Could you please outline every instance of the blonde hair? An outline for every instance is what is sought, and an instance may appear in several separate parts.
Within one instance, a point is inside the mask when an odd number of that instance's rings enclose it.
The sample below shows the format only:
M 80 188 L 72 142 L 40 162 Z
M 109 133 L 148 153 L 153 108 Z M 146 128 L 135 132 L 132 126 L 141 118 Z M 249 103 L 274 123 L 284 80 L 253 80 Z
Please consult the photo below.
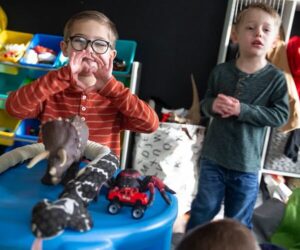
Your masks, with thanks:
M 281 18 L 278 12 L 273 8 L 270 5 L 262 3 L 253 3 L 244 7 L 237 15 L 234 22 L 234 25 L 237 27 L 241 22 L 245 16 L 246 13 L 251 9 L 259 9 L 270 15 L 272 17 L 273 17 L 276 28 L 280 29 L 279 28 L 281 24 Z
M 115 25 L 107 16 L 100 12 L 92 10 L 86 10 L 88 11 L 83 11 L 78 13 L 74 15 L 69 19 L 65 25 L 64 30 L 64 40 L 66 41 L 69 39 L 70 35 L 70 31 L 74 23 L 79 20 L 94 20 L 106 26 L 109 30 L 109 36 L 110 42 L 113 48 L 115 48 L 115 43 L 118 38 L 118 33 Z
M 187 233 L 176 248 L 176 250 L 196 250 L 200 249 L 211 250 L 259 250 L 260 248 L 257 241 L 251 231 L 245 226 L 239 222 L 235 220 L 231 219 L 221 219 L 199 226 L 193 229 Z

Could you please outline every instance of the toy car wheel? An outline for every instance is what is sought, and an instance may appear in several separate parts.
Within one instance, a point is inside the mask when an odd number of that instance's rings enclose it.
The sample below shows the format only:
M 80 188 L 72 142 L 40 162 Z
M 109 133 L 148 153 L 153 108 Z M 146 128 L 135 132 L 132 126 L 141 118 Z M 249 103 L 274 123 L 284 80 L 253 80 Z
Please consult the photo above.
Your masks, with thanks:
M 120 204 L 118 203 L 120 202 L 114 201 L 110 203 L 108 207 L 108 211 L 110 214 L 114 214 L 113 215 L 118 213 L 121 208 Z
M 145 210 L 143 206 L 135 206 L 132 210 L 132 217 L 135 219 L 139 219 L 143 217 L 145 212 Z

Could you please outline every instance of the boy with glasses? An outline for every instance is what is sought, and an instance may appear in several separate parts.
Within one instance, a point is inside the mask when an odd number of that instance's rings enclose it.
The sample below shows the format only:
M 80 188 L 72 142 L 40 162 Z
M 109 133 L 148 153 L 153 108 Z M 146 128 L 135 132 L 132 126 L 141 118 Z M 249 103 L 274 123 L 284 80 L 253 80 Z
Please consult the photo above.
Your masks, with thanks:
M 87 124 L 89 128 L 89 140 L 108 146 L 116 155 L 120 156 L 120 131 L 127 129 L 132 131 L 148 133 L 155 131 L 158 126 L 158 118 L 154 110 L 147 104 L 131 93 L 122 83 L 117 81 L 112 74 L 113 68 L 113 61 L 116 56 L 115 43 L 118 37 L 117 31 L 114 24 L 102 13 L 95 11 L 83 11 L 70 18 L 64 27 L 64 39 L 61 43 L 62 53 L 70 59 L 68 65 L 50 72 L 29 84 L 10 94 L 6 102 L 6 109 L 9 114 L 20 119 L 29 118 L 38 118 L 42 123 L 50 119 L 65 118 L 78 114 Z

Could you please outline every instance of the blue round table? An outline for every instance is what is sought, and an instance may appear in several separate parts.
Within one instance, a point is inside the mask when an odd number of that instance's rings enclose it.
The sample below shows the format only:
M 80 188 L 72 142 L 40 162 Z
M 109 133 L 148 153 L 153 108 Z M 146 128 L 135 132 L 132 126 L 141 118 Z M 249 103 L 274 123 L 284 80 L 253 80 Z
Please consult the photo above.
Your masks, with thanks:
M 118 215 L 112 215 L 107 212 L 108 201 L 105 196 L 105 192 L 102 190 L 97 202 L 92 202 L 89 206 L 89 210 L 94 222 L 94 226 L 90 231 L 82 233 L 70 230 L 66 230 L 60 235 L 54 238 L 43 241 L 43 250 L 53 250 L 57 249 L 62 250 L 101 250 L 105 249 L 116 250 L 170 250 L 171 246 L 172 228 L 177 215 L 177 198 L 173 195 L 171 196 L 172 202 L 170 206 L 165 203 L 157 190 L 155 193 L 155 200 L 152 206 L 147 209 L 142 219 L 136 220 L 131 217 L 131 207 L 124 206 Z M 0 175 L 0 249 L 7 250 L 21 250 L 29 249 L 35 239 L 30 229 L 31 212 L 34 205 L 43 199 L 56 200 L 63 188 L 61 185 L 57 186 L 47 186 L 42 184 L 40 180 L 44 174 L 46 167 L 46 162 L 42 161 L 32 169 L 27 169 L 24 163 L 8 170 Z

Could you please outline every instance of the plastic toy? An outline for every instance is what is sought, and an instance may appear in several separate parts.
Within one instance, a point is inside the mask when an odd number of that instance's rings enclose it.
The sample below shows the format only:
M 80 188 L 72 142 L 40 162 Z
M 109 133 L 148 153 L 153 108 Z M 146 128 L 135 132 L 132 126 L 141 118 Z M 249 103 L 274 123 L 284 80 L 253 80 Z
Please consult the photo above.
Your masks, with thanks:
M 132 169 L 125 169 L 118 174 L 116 178 L 112 178 L 109 183 L 110 187 L 107 197 L 110 202 L 108 206 L 108 212 L 111 214 L 117 214 L 120 210 L 123 205 L 127 205 L 132 206 L 132 217 L 135 219 L 139 219 L 143 217 L 146 209 L 147 208 L 152 205 L 154 198 L 155 187 L 157 188 L 165 201 L 169 205 L 172 203 L 166 192 L 173 194 L 176 193 L 161 181 L 158 177 L 154 176 L 146 176 L 143 178 L 140 173 L 136 170 Z M 146 191 L 149 191 L 150 195 L 147 195 Z
M 4 45 L 4 49 L 1 52 L 1 54 L 5 60 L 13 62 L 23 55 L 26 49 L 26 45 L 24 44 L 13 44 L 9 43 Z
M 64 119 L 60 118 L 56 120 L 49 121 L 41 126 L 43 141 L 46 150 L 34 157 L 28 165 L 28 169 L 32 167 L 40 161 L 44 159 L 48 159 L 48 168 L 42 180 L 43 184 L 54 185 L 61 183 L 59 182 L 65 183 L 74 178 L 79 168 L 80 161 L 83 155 L 87 142 L 89 133 L 88 128 L 84 121 L 83 122 L 79 116 L 75 116 L 69 119 Z
M 118 71 L 125 71 L 126 69 L 126 61 L 120 58 L 116 57 L 113 62 L 113 70 Z

